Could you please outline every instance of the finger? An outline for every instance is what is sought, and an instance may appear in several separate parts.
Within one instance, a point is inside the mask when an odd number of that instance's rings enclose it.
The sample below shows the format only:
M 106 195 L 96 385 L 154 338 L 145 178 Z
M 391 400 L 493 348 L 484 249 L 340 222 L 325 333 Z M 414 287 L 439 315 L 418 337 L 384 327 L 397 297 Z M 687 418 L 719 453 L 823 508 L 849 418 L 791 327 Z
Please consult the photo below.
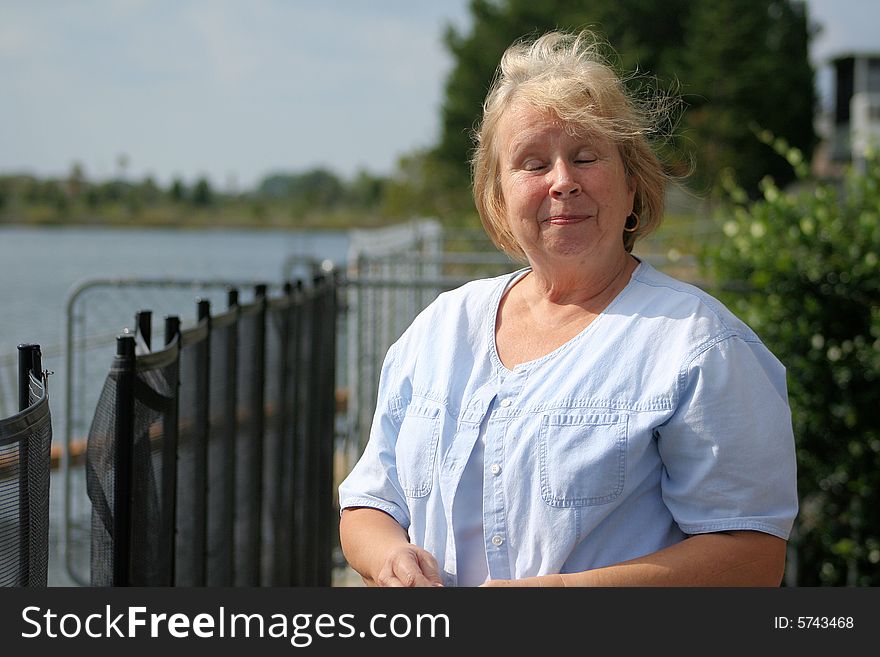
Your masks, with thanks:
M 429 552 L 420 552 L 418 556 L 421 570 L 428 582 L 427 586 L 443 586 L 443 581 L 437 561 Z
M 422 573 L 417 556 L 411 550 L 400 554 L 388 560 L 382 570 L 382 586 L 393 587 L 404 587 L 427 586 L 427 581 Z
M 395 572 L 396 577 L 406 586 L 413 587 L 427 587 L 434 586 L 434 582 L 423 573 L 417 561 L 402 564 L 403 567 Z

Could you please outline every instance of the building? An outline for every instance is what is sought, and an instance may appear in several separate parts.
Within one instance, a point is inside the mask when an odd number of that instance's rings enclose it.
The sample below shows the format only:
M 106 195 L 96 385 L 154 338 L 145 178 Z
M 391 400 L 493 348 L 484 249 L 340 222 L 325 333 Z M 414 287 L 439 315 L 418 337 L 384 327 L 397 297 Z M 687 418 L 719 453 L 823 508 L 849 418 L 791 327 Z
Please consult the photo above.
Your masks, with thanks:
M 833 163 L 852 163 L 858 166 L 870 146 L 880 147 L 880 54 L 858 53 L 847 53 L 836 56 L 830 61 L 834 74 L 834 94 L 829 156 Z

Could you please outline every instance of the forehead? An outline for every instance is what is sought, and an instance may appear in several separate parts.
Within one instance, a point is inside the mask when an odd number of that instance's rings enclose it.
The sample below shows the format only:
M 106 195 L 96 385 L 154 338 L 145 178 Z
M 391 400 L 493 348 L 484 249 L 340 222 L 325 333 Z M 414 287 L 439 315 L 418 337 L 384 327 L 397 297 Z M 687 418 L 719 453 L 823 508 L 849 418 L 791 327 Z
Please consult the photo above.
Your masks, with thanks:
M 561 140 L 588 143 L 595 146 L 605 146 L 610 145 L 605 137 L 583 126 L 562 120 L 553 110 L 540 108 L 527 103 L 514 101 L 504 112 L 500 118 L 497 127 L 497 141 L 500 154 L 511 153 L 525 147 L 553 140 Z

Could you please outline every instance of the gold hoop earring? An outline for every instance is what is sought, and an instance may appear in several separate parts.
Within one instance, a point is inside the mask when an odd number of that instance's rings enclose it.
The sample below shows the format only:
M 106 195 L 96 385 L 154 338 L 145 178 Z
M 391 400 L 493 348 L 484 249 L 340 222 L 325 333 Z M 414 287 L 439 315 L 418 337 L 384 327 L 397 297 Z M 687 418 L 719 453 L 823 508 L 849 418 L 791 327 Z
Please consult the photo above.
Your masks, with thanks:
M 640 218 L 638 214 L 633 210 L 627 218 L 626 223 L 623 230 L 628 233 L 633 233 L 637 231 L 640 225 Z M 635 217 L 635 225 L 631 227 L 628 227 L 630 217 Z

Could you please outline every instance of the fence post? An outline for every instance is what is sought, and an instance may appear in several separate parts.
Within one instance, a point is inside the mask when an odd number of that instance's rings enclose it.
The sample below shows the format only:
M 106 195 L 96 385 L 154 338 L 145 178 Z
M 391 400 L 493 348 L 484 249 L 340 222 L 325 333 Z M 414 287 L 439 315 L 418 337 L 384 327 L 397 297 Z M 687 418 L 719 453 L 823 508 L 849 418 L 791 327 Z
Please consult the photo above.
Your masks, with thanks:
M 195 392 L 197 413 L 194 418 L 193 451 L 196 475 L 194 479 L 194 504 L 196 515 L 193 540 L 194 544 L 193 552 L 196 562 L 193 569 L 195 586 L 205 586 L 207 575 L 207 522 L 208 478 L 207 473 L 208 459 L 210 372 L 210 335 L 211 325 L 210 302 L 206 299 L 198 299 L 197 304 L 197 317 L 199 322 L 207 322 L 209 337 L 203 348 L 201 362 L 196 365 L 197 379 Z
M 180 330 L 181 322 L 177 316 L 166 316 L 164 328 L 164 341 L 166 347 L 177 341 L 178 351 L 173 378 L 174 388 L 170 390 L 171 408 L 165 416 L 163 424 L 162 487 L 162 509 L 164 520 L 162 529 L 164 533 L 160 542 L 166 551 L 165 559 L 169 565 L 166 586 L 173 586 L 175 580 L 176 558 L 177 464 L 179 428 L 180 354 Z
M 18 411 L 24 411 L 30 404 L 29 387 L 29 375 L 32 371 L 36 378 L 42 379 L 40 345 L 36 344 L 18 344 L 18 362 L 19 366 L 18 371 L 18 390 L 19 396 Z
M 337 378 L 337 354 L 338 344 L 340 271 L 334 270 L 329 274 L 327 297 L 327 361 L 326 368 L 328 379 L 326 395 L 326 430 L 327 436 L 326 451 L 326 486 L 325 497 L 327 508 L 326 550 L 325 577 L 327 586 L 332 585 L 333 553 L 334 544 L 338 543 L 338 506 L 335 501 L 336 491 L 336 483 L 335 474 L 337 400 L 336 396 Z
M 151 342 L 152 330 L 152 312 L 149 310 L 141 310 L 136 313 L 135 317 L 137 334 L 141 336 L 148 350 L 152 350 Z
M 327 461 L 326 410 L 328 380 L 332 379 L 327 370 L 326 355 L 329 329 L 324 325 L 328 305 L 327 291 L 330 286 L 327 275 L 322 274 L 314 277 L 310 321 L 312 326 L 311 341 L 311 386 L 309 418 L 309 445 L 311 469 L 310 482 L 310 498 L 314 500 L 311 511 L 311 527 L 313 539 L 310 543 L 311 552 L 310 559 L 312 574 L 310 585 L 329 586 L 326 550 L 330 548 L 328 538 L 331 518 L 325 496 L 332 483 L 328 485 Z M 332 436 L 328 445 L 332 454 Z M 332 455 L 328 458 L 332 464 Z
M 135 343 L 134 337 L 126 331 L 123 335 L 117 337 L 117 353 L 114 365 L 117 376 L 116 394 L 114 486 L 113 549 L 113 586 L 128 586 L 130 581 L 131 529 L 131 514 L 132 454 L 134 423 Z
M 252 527 L 253 552 L 256 562 L 251 569 L 251 586 L 259 586 L 262 572 L 263 540 L 263 482 L 266 400 L 265 394 L 266 386 L 266 313 L 268 288 L 264 283 L 254 287 L 254 294 L 260 306 L 257 322 L 258 327 L 253 352 L 251 356 L 256 366 L 257 387 L 254 391 L 251 410 L 253 414 L 255 443 L 253 473 L 256 477 L 254 484 L 256 495 L 254 502 L 255 521 Z
M 335 362 L 336 332 L 335 275 L 331 270 L 319 281 L 317 289 L 318 307 L 315 314 L 315 320 L 320 328 L 318 332 L 317 361 L 314 369 L 319 391 L 316 407 L 316 442 L 318 454 L 318 471 L 316 490 L 318 502 L 316 572 L 318 585 L 330 586 L 332 578 L 332 565 L 334 514 L 333 503 L 335 428 Z
M 307 484 L 308 475 L 310 468 L 307 460 L 308 418 L 308 379 L 309 372 L 306 366 L 306 345 L 310 339 L 308 331 L 309 297 L 306 292 L 302 281 L 298 280 L 295 285 L 294 315 L 291 336 L 293 348 L 292 360 L 293 364 L 293 387 L 292 404 L 295 415 L 293 425 L 291 482 L 292 520 L 291 581 L 292 586 L 307 586 L 308 562 L 307 564 L 309 530 L 307 510 L 309 506 L 307 502 L 309 490 Z
M 30 464 L 29 459 L 29 441 L 27 437 L 22 437 L 18 442 L 18 522 L 20 577 L 21 584 L 27 584 L 30 580 L 30 515 L 29 511 L 31 502 L 30 496 L 29 477 Z M 18 405 L 19 411 L 23 411 L 30 406 L 30 386 L 29 377 L 31 372 L 42 380 L 40 347 L 36 344 L 19 344 L 18 349 L 18 390 L 19 396 Z
M 239 292 L 237 288 L 228 288 L 227 293 L 227 311 L 236 311 L 238 317 L 234 326 L 226 329 L 225 352 L 222 356 L 224 371 L 226 377 L 225 398 L 222 403 L 223 422 L 222 443 L 219 450 L 223 485 L 222 490 L 213 493 L 222 495 L 224 500 L 221 511 L 225 516 L 220 523 L 221 529 L 217 535 L 226 542 L 228 549 L 222 553 L 224 558 L 217 574 L 217 584 L 225 586 L 234 586 L 236 572 L 236 541 L 235 512 L 237 492 L 236 468 L 237 464 L 236 437 L 239 425 L 238 414 L 238 360 L 239 342 L 238 338 L 239 304 Z M 216 439 L 217 431 L 211 432 Z

